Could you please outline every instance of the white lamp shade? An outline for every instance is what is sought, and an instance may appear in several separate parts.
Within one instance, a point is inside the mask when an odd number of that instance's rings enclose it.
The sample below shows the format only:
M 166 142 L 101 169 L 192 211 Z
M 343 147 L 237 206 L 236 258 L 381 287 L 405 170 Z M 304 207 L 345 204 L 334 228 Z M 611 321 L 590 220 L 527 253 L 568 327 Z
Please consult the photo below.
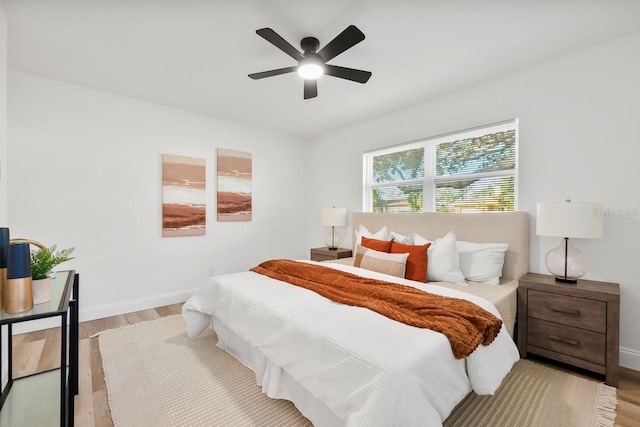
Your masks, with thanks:
M 575 238 L 603 238 L 603 220 L 599 212 L 603 210 L 603 203 L 573 202 L 565 202 L 563 203 L 538 203 L 537 208 L 536 235 Z
M 347 208 L 337 208 L 321 208 L 321 225 L 326 226 L 347 226 Z

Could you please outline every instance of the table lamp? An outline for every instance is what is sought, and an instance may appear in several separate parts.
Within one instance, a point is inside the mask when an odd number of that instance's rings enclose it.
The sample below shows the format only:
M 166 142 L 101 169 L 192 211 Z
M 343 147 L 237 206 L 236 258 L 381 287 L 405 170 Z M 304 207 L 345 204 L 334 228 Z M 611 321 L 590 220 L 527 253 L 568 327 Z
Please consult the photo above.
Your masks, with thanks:
M 326 226 L 331 226 L 331 232 L 326 235 L 326 244 L 329 250 L 337 250 L 342 241 L 342 237 L 339 233 L 335 231 L 335 227 L 342 227 L 347 225 L 347 208 L 337 208 L 334 207 L 330 208 L 321 208 L 321 225 Z
M 577 249 L 570 243 L 569 238 L 603 238 L 603 218 L 597 213 L 603 209 L 603 203 L 572 202 L 568 200 L 564 203 L 538 203 L 537 207 L 536 234 L 542 236 L 551 236 L 563 238 L 559 246 L 549 251 L 545 258 L 545 264 L 550 273 L 555 276 L 556 282 L 575 284 L 578 278 L 582 277 L 586 272 L 586 258 L 582 252 Z

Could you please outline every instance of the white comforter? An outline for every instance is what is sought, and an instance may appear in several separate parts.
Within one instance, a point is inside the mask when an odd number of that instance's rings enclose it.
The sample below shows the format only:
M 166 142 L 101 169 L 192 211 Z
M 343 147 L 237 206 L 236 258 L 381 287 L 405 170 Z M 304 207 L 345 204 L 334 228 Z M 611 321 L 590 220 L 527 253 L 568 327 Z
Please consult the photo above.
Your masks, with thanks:
M 189 335 L 194 337 L 208 326 L 213 315 L 241 338 L 248 342 L 273 363 L 285 371 L 316 398 L 321 401 L 348 426 L 440 426 L 453 409 L 472 389 L 479 394 L 493 394 L 519 357 L 517 349 L 504 327 L 490 346 L 481 346 L 465 360 L 455 360 L 446 336 L 433 331 L 404 325 L 366 309 L 339 304 L 308 290 L 252 272 L 243 272 L 211 278 L 209 283 L 186 302 L 182 309 Z M 468 299 L 499 317 L 498 312 L 493 305 L 484 299 L 446 288 L 401 279 L 341 264 L 322 264 L 326 266 L 366 276 L 417 287 L 432 293 Z

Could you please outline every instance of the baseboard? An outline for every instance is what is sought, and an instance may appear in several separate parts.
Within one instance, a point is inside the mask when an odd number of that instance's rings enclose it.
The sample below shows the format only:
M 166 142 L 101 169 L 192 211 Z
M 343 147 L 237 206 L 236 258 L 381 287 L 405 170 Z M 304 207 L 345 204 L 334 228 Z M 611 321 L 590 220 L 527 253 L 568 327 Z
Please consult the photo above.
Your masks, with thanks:
M 181 291 L 177 292 L 115 303 L 83 308 L 80 302 L 79 321 L 82 322 L 135 312 L 148 309 L 184 302 L 198 290 L 196 288 L 191 290 Z M 22 322 L 13 325 L 13 335 L 31 332 L 60 326 L 60 317 L 41 319 L 26 322 Z
M 179 303 L 184 302 L 196 292 L 200 289 L 198 288 L 150 297 L 99 306 L 89 307 L 85 309 L 80 308 L 80 317 L 79 321 L 82 322 L 134 312 Z
M 633 370 L 640 371 L 640 351 L 635 350 L 627 348 L 621 347 L 619 355 L 619 365 Z

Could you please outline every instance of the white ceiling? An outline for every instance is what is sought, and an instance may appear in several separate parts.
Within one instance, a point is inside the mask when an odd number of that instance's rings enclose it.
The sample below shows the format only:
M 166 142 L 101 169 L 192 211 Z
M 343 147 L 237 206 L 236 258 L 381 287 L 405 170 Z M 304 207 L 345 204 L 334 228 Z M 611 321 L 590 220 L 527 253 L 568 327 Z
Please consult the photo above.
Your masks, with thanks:
M 640 0 L 557 0 L 553 1 L 475 0 L 359 0 L 274 0 L 0 0 L 8 22 L 9 69 L 252 125 L 276 130 L 304 139 L 392 111 L 442 93 L 451 91 L 598 43 L 640 31 Z M 319 97 L 303 101 L 303 82 L 295 73 L 254 81 L 246 74 L 295 65 L 295 61 L 254 33 L 257 29 L 269 26 L 296 47 L 305 35 L 319 38 L 321 47 L 352 23 L 365 32 L 366 40 L 332 60 L 332 64 L 372 71 L 373 75 L 366 85 L 326 76 L 318 82 Z

